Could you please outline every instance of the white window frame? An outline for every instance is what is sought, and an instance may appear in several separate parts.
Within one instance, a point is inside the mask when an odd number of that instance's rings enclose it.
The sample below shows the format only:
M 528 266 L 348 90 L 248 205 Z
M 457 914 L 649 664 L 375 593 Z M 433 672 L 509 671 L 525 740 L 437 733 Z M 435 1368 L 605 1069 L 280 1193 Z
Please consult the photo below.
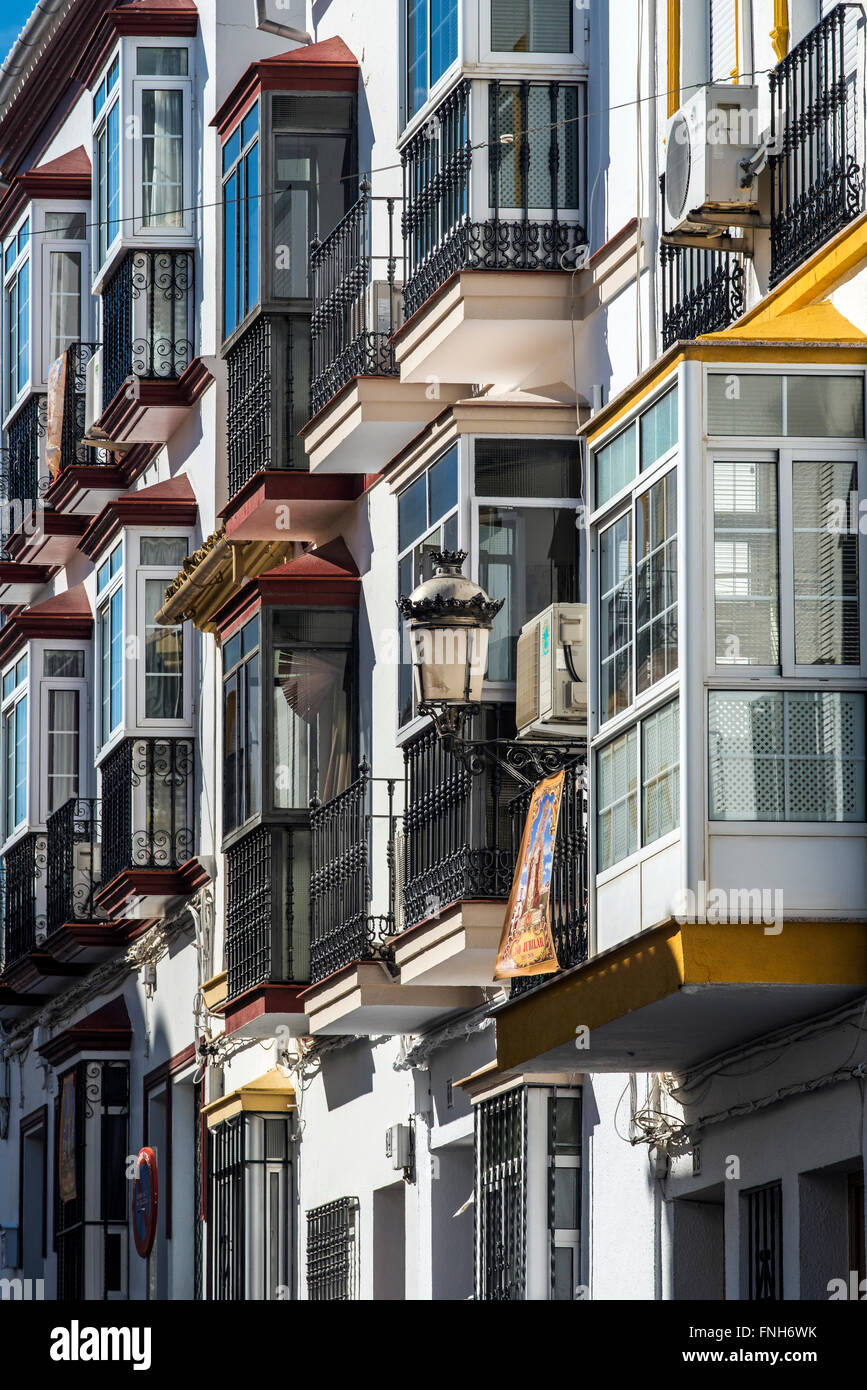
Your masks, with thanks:
M 133 145 L 132 176 L 132 227 L 137 241 L 162 246 L 180 239 L 188 240 L 193 236 L 192 183 L 193 166 L 192 153 L 192 77 L 139 77 L 135 75 L 137 47 L 150 48 L 155 46 L 154 40 L 137 45 L 131 54 L 132 115 L 138 136 Z M 183 94 L 182 157 L 182 222 L 180 227 L 165 226 L 149 227 L 143 223 L 143 137 L 142 100 L 144 91 L 180 90 Z M 192 74 L 192 54 L 188 45 L 183 43 L 171 43 L 170 48 L 185 48 L 188 54 L 188 73 Z
M 118 76 L 100 111 L 92 120 L 92 151 L 93 191 L 92 204 L 93 244 L 92 273 L 95 281 L 112 261 L 117 246 L 122 243 L 124 231 L 124 178 L 125 174 L 123 108 L 121 94 L 125 76 L 122 45 L 118 44 L 100 70 L 99 80 L 90 88 L 91 102 L 116 59 L 118 63 Z M 118 111 L 118 223 L 116 231 L 110 240 L 107 224 L 105 255 L 101 256 L 100 240 L 99 173 L 98 143 L 102 133 L 107 132 L 108 115 L 116 106 Z M 106 203 L 106 222 L 108 225 L 108 207 Z
M 127 693 L 126 665 L 127 605 L 124 589 L 124 576 L 128 561 L 125 542 L 122 535 L 104 550 L 98 558 L 95 568 L 96 576 L 104 563 L 110 559 L 116 549 L 120 546 L 120 562 L 117 574 L 110 578 L 104 589 L 98 590 L 95 603 L 94 662 L 96 670 L 95 679 L 94 723 L 95 745 L 99 760 L 124 737 Z M 103 682 L 102 639 L 102 617 L 117 592 L 121 592 L 121 691 L 120 700 L 121 710 L 119 722 L 108 729 L 104 740 L 102 723 L 103 709 L 106 693 Z M 108 695 L 110 711 L 110 690 Z
M 598 889 L 627 871 L 680 841 L 684 819 L 684 791 L 682 746 L 685 700 L 679 689 L 669 687 L 649 708 L 643 708 L 639 714 L 632 708 L 631 717 L 616 728 L 606 726 L 604 736 L 598 736 L 591 745 L 589 765 L 591 782 L 590 809 L 590 834 L 591 876 Z M 598 793 L 596 768 L 598 756 L 607 745 L 629 732 L 633 727 L 636 731 L 637 776 L 636 785 L 637 807 L 637 847 L 633 852 L 604 869 L 598 869 Z M 679 810 L 678 825 L 664 835 L 648 842 L 644 840 L 644 783 L 643 726 L 646 721 L 669 704 L 679 701 L 678 720 L 678 754 Z
M 461 69 L 465 52 L 464 29 L 467 0 L 456 0 L 457 16 L 457 57 L 434 83 L 430 85 L 430 0 L 426 0 L 428 7 L 427 98 L 410 117 L 407 113 L 409 104 L 408 39 L 408 0 L 401 0 L 399 13 L 400 33 L 400 45 L 401 139 L 411 133 L 425 119 L 431 108 L 451 86 Z
M 37 317 L 34 313 L 34 259 L 32 252 L 34 237 L 33 204 L 28 204 L 16 221 L 14 231 L 4 238 L 2 244 L 3 266 L 3 326 L 2 359 L 3 368 L 2 397 L 5 406 L 3 419 L 8 419 L 32 389 L 34 377 L 34 336 L 36 329 Z M 23 385 L 17 385 L 14 396 L 12 391 L 10 341 L 11 320 L 9 304 L 11 291 L 26 263 L 29 267 L 28 274 L 28 334 L 26 378 Z M 24 248 L 18 248 L 15 258 L 7 271 L 5 262 L 7 249 L 18 237 L 24 226 L 29 220 L 29 233 Z M 20 348 L 16 348 L 16 358 L 20 355 Z
M 186 623 L 179 623 L 182 641 L 182 716 L 176 719 L 146 718 L 145 587 L 147 580 L 160 580 L 166 589 L 176 577 L 180 567 L 160 566 L 144 566 L 140 559 L 142 539 L 151 537 L 184 541 L 189 555 L 192 545 L 192 534 L 187 531 L 155 526 L 142 528 L 129 538 L 130 549 L 136 560 L 131 570 L 135 575 L 134 630 L 138 637 L 135 688 L 135 726 L 143 730 L 187 731 L 192 729 L 192 689 L 191 666 L 192 656 L 190 634 Z
M 539 69 L 544 72 L 567 64 L 573 72 L 575 62 L 584 64 L 586 60 L 585 28 L 587 21 L 587 5 L 579 0 L 571 0 L 573 15 L 571 49 L 559 52 L 543 53 L 526 52 L 514 53 L 492 49 L 491 0 L 479 0 L 479 40 L 481 62 L 494 64 L 505 73 L 528 71 Z
M 743 437 L 730 449 L 715 442 L 706 451 L 707 530 L 705 550 L 708 558 L 705 591 L 709 618 L 706 651 L 706 670 L 715 683 L 738 687 L 753 679 L 803 679 L 809 687 L 843 686 L 867 677 L 867 529 L 858 531 L 860 650 L 860 665 L 803 665 L 795 662 L 795 615 L 793 514 L 793 463 L 798 462 L 855 462 L 858 472 L 857 498 L 867 497 L 867 448 L 862 440 L 849 445 L 836 439 L 824 446 L 816 437 L 803 445 L 789 439 L 762 440 L 759 448 L 750 449 Z M 755 462 L 777 461 L 778 545 L 778 617 L 780 636 L 780 661 L 779 666 L 717 665 L 715 644 L 713 475 L 715 463 L 735 460 Z
M 39 790 L 40 823 L 45 823 L 51 812 L 49 808 L 48 757 L 49 697 L 52 691 L 73 691 L 78 693 L 78 786 L 77 797 L 86 797 L 89 793 L 87 781 L 90 764 L 88 731 L 90 711 L 88 674 L 89 668 L 89 650 L 83 643 L 57 639 L 45 639 L 38 653 L 39 670 L 39 696 L 40 728 L 45 731 L 44 739 L 40 740 L 39 775 Z M 45 653 L 49 651 L 81 652 L 83 656 L 83 677 L 57 677 L 44 675 Z
M 475 480 L 476 444 L 478 440 L 509 441 L 516 438 L 538 441 L 567 443 L 574 437 L 565 435 L 522 435 L 504 433 L 493 435 L 481 434 L 468 437 L 468 479 L 462 494 L 470 499 L 469 546 L 470 576 L 479 584 L 480 560 L 480 508 L 485 507 L 511 509 L 573 510 L 578 519 L 582 503 L 581 497 L 550 497 L 538 498 L 487 496 L 481 499 L 476 495 Z M 514 701 L 516 682 L 491 680 L 486 677 L 483 689 L 483 698 L 493 702 L 502 701 L 509 702 Z M 503 595 L 491 594 L 490 598 L 497 599 Z M 531 614 L 526 621 L 530 621 L 535 615 Z
M 673 389 L 680 393 L 687 389 L 676 370 L 671 374 L 641 403 L 640 408 L 630 413 L 627 417 L 617 420 L 605 433 L 594 439 L 588 450 L 589 460 L 586 483 L 588 495 L 586 501 L 591 526 L 607 525 L 608 513 L 623 505 L 636 486 L 676 459 L 680 450 L 679 439 L 647 469 L 641 471 L 641 418 L 647 414 Z M 603 503 L 596 504 L 596 455 L 632 426 L 636 425 L 635 444 L 635 471 L 630 481 Z
M 560 80 L 561 88 L 568 86 L 579 89 L 578 119 L 574 124 L 578 142 L 578 194 L 586 205 L 587 191 L 587 158 L 586 119 L 588 99 L 588 82 L 581 77 L 572 75 L 569 80 Z M 470 137 L 474 146 L 484 146 L 486 156 L 490 137 L 489 117 L 492 86 L 487 82 L 473 82 L 470 109 Z M 494 216 L 494 209 L 489 200 L 490 184 L 487 156 L 470 175 L 470 213 L 488 220 Z M 558 206 L 557 215 L 559 221 L 585 221 L 585 206 Z M 505 204 L 501 199 L 498 215 L 502 221 L 520 221 L 523 215 L 521 206 Z M 552 206 L 536 207 L 530 204 L 527 214 L 531 222 L 550 221 L 554 212 Z M 501 79 L 500 86 L 518 86 L 521 80 L 518 73 L 507 72 Z M 548 79 L 547 70 L 530 75 L 531 85 L 544 85 Z M 513 149 L 513 145 L 506 145 L 505 150 Z M 550 120 L 546 111 L 545 124 Z M 563 156 L 561 139 L 561 165 Z
M 50 286 L 50 253 L 60 251 L 79 254 L 81 268 L 79 302 L 78 327 L 77 336 L 72 341 L 86 341 L 90 295 L 89 277 L 91 262 L 90 242 L 86 239 L 65 239 L 49 238 L 45 230 L 46 213 L 84 213 L 86 234 L 89 209 L 87 204 L 79 203 L 47 204 L 40 209 L 40 220 L 42 225 L 41 244 L 41 290 L 43 311 L 40 317 L 40 333 L 39 358 L 41 365 L 41 380 L 46 382 L 51 363 L 56 359 L 49 354 L 49 320 L 51 303 Z
M 9 672 L 14 672 L 19 663 L 26 658 L 27 666 L 26 672 L 15 684 L 8 694 L 0 699 L 0 762 L 2 766 L 3 788 L 2 811 L 2 830 L 3 844 L 7 847 L 27 832 L 31 822 L 32 795 L 31 778 L 31 752 L 33 744 L 33 705 L 30 675 L 32 667 L 33 654 L 28 643 L 3 669 L 0 679 L 0 692 Z M 8 789 L 6 782 L 7 748 L 6 742 L 7 720 L 23 699 L 27 699 L 26 720 L 26 738 L 24 784 L 24 812 L 22 818 L 9 828 L 6 822 L 8 799 Z

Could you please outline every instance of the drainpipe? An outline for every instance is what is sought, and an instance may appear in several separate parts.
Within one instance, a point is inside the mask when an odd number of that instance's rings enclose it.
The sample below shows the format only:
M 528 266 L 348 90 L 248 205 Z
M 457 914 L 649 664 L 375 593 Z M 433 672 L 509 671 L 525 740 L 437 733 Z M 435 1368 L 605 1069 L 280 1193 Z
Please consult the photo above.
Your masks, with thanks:
M 267 19 L 265 8 L 266 0 L 255 0 L 256 16 L 256 27 L 262 31 L 278 35 L 289 40 L 308 45 L 313 43 L 313 38 L 308 32 L 289 26 L 276 23 Z

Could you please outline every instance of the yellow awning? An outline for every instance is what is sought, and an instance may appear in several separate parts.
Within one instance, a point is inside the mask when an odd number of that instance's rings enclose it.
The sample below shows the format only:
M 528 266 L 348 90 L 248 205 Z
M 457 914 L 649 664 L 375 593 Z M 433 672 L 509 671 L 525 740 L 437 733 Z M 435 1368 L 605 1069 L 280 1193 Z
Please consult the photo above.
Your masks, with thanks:
M 273 1068 L 258 1078 L 204 1106 L 203 1112 L 211 1129 L 243 1112 L 262 1114 L 285 1114 L 295 1108 L 295 1091 L 289 1080 L 279 1068 Z

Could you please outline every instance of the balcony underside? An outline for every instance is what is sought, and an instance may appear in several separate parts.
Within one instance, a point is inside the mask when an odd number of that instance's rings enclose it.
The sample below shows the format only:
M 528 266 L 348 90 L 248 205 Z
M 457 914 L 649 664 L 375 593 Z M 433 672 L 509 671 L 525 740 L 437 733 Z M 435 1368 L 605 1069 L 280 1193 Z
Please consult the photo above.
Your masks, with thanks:
M 567 382 L 572 378 L 572 323 L 576 313 L 573 277 L 563 272 L 468 270 L 453 275 L 402 327 L 393 339 L 401 383 L 494 383 L 503 386 L 531 388 Z
M 305 428 L 304 441 L 312 473 L 375 474 L 426 425 L 448 406 L 468 394 L 468 385 L 438 385 L 422 381 L 407 385 L 392 376 L 355 378 L 328 402 Z
M 28 1014 L 44 1002 L 44 995 L 24 993 L 4 985 L 0 985 L 0 1022 L 11 1022 Z
M 43 999 L 58 993 L 67 987 L 71 981 L 85 974 L 88 967 L 82 963 L 59 962 L 42 947 L 29 952 L 7 968 L 4 973 L 4 983 L 18 994 L 33 995 Z
M 332 537 L 339 528 L 338 519 L 359 496 L 363 485 L 363 479 L 336 477 L 322 480 L 312 477 L 309 473 L 291 470 L 272 470 L 254 476 L 223 511 L 226 543 L 287 541 L 316 542 Z
M 113 916 L 132 918 L 138 920 L 155 918 L 162 915 L 172 900 L 189 896 L 208 881 L 208 875 L 195 858 L 176 868 L 130 868 L 123 871 L 97 893 L 94 900 L 97 907 Z
M 57 962 L 92 964 L 109 958 L 126 944 L 126 936 L 117 923 L 103 921 L 99 922 L 69 921 L 50 934 L 43 943 L 45 951 Z
M 400 972 L 400 984 L 406 986 L 495 987 L 494 972 L 506 905 L 503 901 L 465 901 L 422 922 L 393 938 L 394 961 Z
M 302 998 L 309 1020 L 310 1035 L 393 1035 L 421 1031 L 454 1012 L 476 1007 L 485 1002 L 485 994 L 481 989 L 400 984 L 391 977 L 385 965 L 374 961 L 354 963 L 304 991 Z
M 29 605 L 47 582 L 49 571 L 48 566 L 5 560 L 0 562 L 0 605 Z
M 204 363 L 196 357 L 179 377 L 170 379 L 138 377 L 121 388 L 107 405 L 95 425 L 113 441 L 136 443 L 166 443 L 186 417 L 190 407 L 198 401 L 213 379 Z
M 510 1003 L 497 1015 L 497 1064 L 500 1071 L 553 1072 L 564 1068 L 586 1072 L 660 1071 L 683 1072 L 703 1061 L 770 1032 L 846 1004 L 867 990 L 867 924 L 790 922 L 777 935 L 767 934 L 761 924 L 675 924 L 655 928 Z M 589 1028 L 588 1047 L 576 1048 L 576 1029 Z
M 259 1038 L 272 1038 L 280 1035 L 296 1037 L 309 1035 L 311 1030 L 308 1016 L 300 999 L 304 986 L 297 984 L 263 984 L 247 991 L 229 1001 L 224 1000 L 215 1011 L 223 1014 L 225 1034 L 236 1034 L 240 1037 Z
M 40 509 L 31 512 L 23 523 L 9 539 L 6 547 L 9 558 L 22 564 L 52 567 L 66 565 L 75 552 L 88 524 L 85 516 L 66 515 L 55 511 Z
M 130 480 L 128 474 L 118 467 L 110 464 L 72 464 L 63 468 L 50 490 L 50 500 L 55 510 L 60 513 L 91 518 L 99 514 L 107 504 L 115 500 L 126 491 Z

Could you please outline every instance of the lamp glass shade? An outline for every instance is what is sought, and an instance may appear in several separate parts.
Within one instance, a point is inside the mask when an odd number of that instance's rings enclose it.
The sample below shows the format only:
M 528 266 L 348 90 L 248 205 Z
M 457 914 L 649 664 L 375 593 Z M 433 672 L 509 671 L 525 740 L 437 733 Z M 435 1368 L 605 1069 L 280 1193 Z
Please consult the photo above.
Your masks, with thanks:
M 412 652 L 416 691 L 420 703 L 458 706 L 480 702 L 487 663 L 489 632 L 487 626 L 415 624 L 411 631 Z

